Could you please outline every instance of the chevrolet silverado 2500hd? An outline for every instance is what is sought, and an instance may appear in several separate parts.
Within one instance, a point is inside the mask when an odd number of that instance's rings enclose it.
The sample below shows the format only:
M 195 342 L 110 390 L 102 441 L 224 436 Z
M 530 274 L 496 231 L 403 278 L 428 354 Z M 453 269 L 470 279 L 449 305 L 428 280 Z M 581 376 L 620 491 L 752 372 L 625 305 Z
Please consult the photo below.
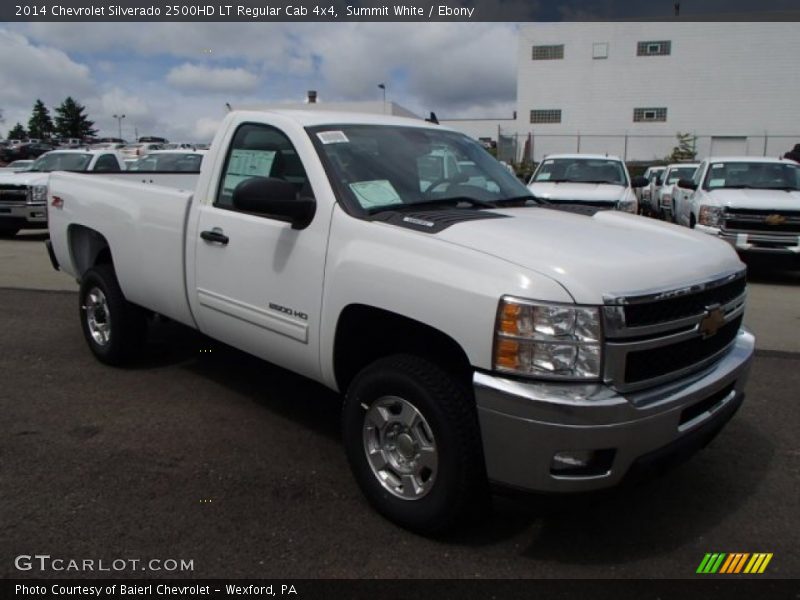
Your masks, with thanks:
M 725 240 L 741 253 L 788 257 L 800 265 L 800 165 L 791 160 L 753 157 L 712 157 L 703 161 L 692 179 L 679 179 L 675 193 L 677 222 Z
M 564 211 L 538 200 L 476 142 L 459 133 L 421 121 L 378 115 L 305 111 L 228 113 L 204 161 L 193 192 L 113 178 L 67 173 L 53 173 L 49 193 L 50 247 L 53 264 L 80 280 L 79 315 L 87 345 L 100 361 L 119 365 L 142 343 L 147 315 L 159 314 L 344 393 L 342 438 L 353 473 L 364 494 L 381 513 L 408 528 L 425 532 L 446 528 L 486 504 L 490 482 L 525 490 L 568 492 L 611 486 L 642 465 L 698 448 L 717 433 L 739 407 L 754 347 L 753 336 L 741 328 L 745 299 L 744 267 L 730 245 L 693 231 L 615 211 Z M 431 180 L 430 156 L 456 156 L 456 166 L 442 178 Z

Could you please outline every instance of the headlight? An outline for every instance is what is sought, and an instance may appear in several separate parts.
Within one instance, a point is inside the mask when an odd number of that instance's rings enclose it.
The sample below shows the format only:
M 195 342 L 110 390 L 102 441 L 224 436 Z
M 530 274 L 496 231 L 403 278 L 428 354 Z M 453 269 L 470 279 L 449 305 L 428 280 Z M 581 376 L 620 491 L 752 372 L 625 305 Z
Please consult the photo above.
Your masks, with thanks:
M 700 208 L 698 218 L 698 224 L 713 227 L 721 227 L 723 222 L 723 207 L 703 205 Z
M 616 208 L 617 210 L 631 213 L 636 214 L 638 209 L 636 197 L 631 193 L 627 193 L 617 203 Z
M 570 305 L 550 304 L 505 297 L 500 301 L 495 332 L 493 366 L 498 371 L 534 377 L 572 379 L 599 379 L 602 356 L 600 316 L 599 308 Z
M 46 204 L 47 200 L 47 185 L 34 185 L 29 188 L 28 203 L 31 204 Z

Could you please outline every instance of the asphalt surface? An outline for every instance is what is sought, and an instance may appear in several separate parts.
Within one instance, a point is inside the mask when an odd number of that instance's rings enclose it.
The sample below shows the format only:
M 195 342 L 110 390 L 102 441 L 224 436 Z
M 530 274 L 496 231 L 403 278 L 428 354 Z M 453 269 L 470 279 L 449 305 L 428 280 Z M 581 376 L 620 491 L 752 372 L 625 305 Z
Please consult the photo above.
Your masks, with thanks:
M 800 354 L 778 349 L 761 351 L 755 360 L 743 407 L 717 439 L 689 462 L 656 479 L 599 494 L 552 498 L 497 498 L 492 516 L 445 538 L 426 539 L 397 528 L 369 509 L 352 479 L 339 442 L 339 398 L 326 389 L 172 324 L 157 325 L 145 358 L 131 368 L 113 369 L 95 361 L 81 337 L 75 293 L 1 289 L 0 294 L 0 519 L 0 577 L 62 577 L 70 573 L 16 571 L 14 556 L 39 553 L 67 559 L 192 559 L 194 571 L 169 573 L 170 577 L 357 578 L 413 577 L 418 578 L 578 578 L 691 577 L 706 552 L 774 552 L 765 577 L 800 577 L 800 558 L 797 554 L 800 507 L 800 401 Z M 159 572 L 120 571 L 112 576 L 161 577 Z M 797 338 L 797 322 L 780 325 L 784 337 Z

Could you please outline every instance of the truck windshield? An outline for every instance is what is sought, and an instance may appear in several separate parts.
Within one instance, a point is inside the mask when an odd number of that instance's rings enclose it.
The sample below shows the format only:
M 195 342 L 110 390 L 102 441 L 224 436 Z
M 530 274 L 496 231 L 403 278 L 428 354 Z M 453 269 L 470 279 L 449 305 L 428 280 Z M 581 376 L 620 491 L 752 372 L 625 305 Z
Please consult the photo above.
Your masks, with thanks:
M 460 133 L 430 128 L 376 125 L 336 125 L 308 128 L 309 134 L 345 203 L 368 213 L 419 206 L 423 204 L 463 205 L 481 208 L 496 206 L 505 202 L 522 202 L 535 199 L 524 185 L 477 142 Z
M 706 175 L 705 188 L 709 190 L 729 188 L 776 189 L 789 191 L 800 190 L 800 165 L 793 163 L 761 162 L 737 162 L 716 162 L 711 164 Z
M 627 185 L 627 179 L 621 162 L 617 160 L 603 159 L 573 158 L 555 158 L 544 160 L 535 174 L 531 183 L 558 182 L 591 183 L 622 185 Z
M 54 171 L 85 171 L 92 159 L 92 155 L 86 153 L 64 152 L 50 152 L 39 157 L 33 164 L 29 170 L 34 171 L 49 172 Z
M 668 174 L 666 180 L 666 185 L 671 185 L 677 183 L 681 179 L 690 179 L 693 177 L 696 170 L 696 166 L 679 167 L 671 169 Z

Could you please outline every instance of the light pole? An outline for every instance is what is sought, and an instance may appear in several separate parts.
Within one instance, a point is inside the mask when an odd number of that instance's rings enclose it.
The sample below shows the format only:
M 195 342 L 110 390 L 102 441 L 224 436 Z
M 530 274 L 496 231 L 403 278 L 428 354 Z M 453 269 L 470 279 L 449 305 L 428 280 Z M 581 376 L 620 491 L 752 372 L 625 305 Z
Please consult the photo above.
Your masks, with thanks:
M 377 87 L 382 90 L 383 94 L 383 112 L 385 115 L 386 109 L 386 85 L 383 83 L 377 85 Z
M 127 116 L 123 114 L 121 115 L 114 114 L 113 117 L 114 118 L 118 120 L 118 135 L 119 139 L 122 139 L 121 128 L 121 124 L 122 120 Z

